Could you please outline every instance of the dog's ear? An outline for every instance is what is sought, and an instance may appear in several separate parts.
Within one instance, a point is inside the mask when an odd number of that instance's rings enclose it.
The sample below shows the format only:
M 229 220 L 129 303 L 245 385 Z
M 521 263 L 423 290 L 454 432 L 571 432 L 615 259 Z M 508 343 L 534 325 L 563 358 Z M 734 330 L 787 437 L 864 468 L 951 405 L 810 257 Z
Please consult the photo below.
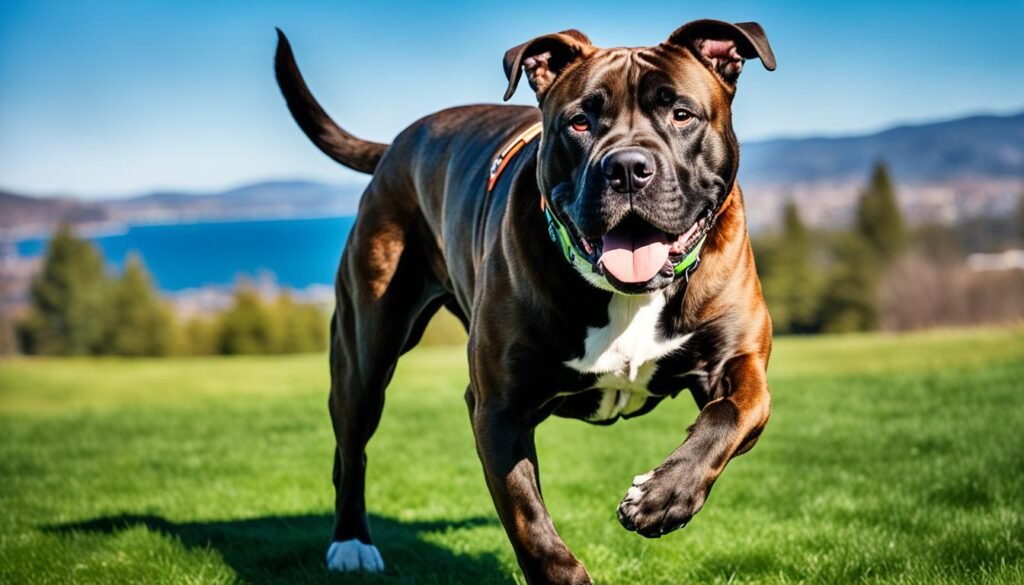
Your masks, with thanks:
M 669 36 L 668 43 L 686 47 L 693 51 L 700 59 L 729 85 L 734 86 L 741 71 L 745 59 L 759 58 L 766 69 L 772 72 L 776 67 L 775 57 L 762 27 L 757 22 L 747 22 L 734 24 L 723 21 L 705 19 L 690 22 L 677 29 Z
M 562 32 L 540 36 L 508 50 L 505 54 L 503 63 L 505 72 L 509 82 L 504 97 L 505 101 L 509 100 L 515 92 L 522 73 L 525 70 L 530 86 L 536 91 L 538 102 L 542 100 L 544 94 L 561 71 L 568 65 L 577 59 L 590 55 L 594 49 L 586 35 L 579 31 L 571 29 Z

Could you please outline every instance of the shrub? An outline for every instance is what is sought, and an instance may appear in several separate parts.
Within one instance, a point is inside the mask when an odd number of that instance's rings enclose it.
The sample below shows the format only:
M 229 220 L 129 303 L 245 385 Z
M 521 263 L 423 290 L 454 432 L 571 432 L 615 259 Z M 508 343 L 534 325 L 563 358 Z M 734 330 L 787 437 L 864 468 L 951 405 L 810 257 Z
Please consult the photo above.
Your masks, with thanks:
M 328 318 L 323 311 L 313 305 L 296 303 L 288 294 L 281 294 L 271 303 L 265 303 L 253 285 L 242 282 L 237 286 L 232 307 L 221 315 L 217 325 L 218 351 L 225 354 L 255 354 L 310 352 L 326 350 L 328 338 Z

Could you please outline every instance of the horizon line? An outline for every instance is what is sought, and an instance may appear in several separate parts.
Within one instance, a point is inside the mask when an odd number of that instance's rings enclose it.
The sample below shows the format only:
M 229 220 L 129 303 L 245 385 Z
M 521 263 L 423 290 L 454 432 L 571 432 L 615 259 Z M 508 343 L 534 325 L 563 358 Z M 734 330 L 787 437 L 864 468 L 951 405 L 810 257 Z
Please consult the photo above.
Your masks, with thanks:
M 125 200 L 160 194 L 176 194 L 192 196 L 214 195 L 253 186 L 277 183 L 309 183 L 337 187 L 364 187 L 373 175 L 363 175 L 339 165 L 344 172 L 335 180 L 310 175 L 305 177 L 285 176 L 229 180 L 214 186 L 197 187 L 180 187 L 156 186 L 113 194 L 94 191 L 85 192 L 37 191 L 25 190 L 0 184 L 0 193 L 36 199 L 67 199 L 98 202 Z M 740 146 L 774 142 L 816 140 L 835 140 L 865 138 L 895 130 L 945 124 L 958 121 L 984 117 L 1011 118 L 1024 115 L 1024 104 L 1009 110 L 987 109 L 973 109 L 962 114 L 922 120 L 897 122 L 853 133 L 832 133 L 824 132 L 788 135 L 777 135 L 740 142 Z

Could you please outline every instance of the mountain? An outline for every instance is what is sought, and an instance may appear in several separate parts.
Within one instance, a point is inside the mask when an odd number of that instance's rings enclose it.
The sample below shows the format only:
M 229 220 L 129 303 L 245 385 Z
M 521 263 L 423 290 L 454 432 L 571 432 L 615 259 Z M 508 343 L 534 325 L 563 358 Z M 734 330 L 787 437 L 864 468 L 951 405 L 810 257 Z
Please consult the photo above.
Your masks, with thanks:
M 944 181 L 980 178 L 1024 178 L 1024 112 L 1008 116 L 982 115 L 929 124 L 899 126 L 870 135 L 830 138 L 780 139 L 742 144 L 741 180 L 750 183 L 793 183 L 811 181 L 838 181 L 865 178 L 876 161 L 885 160 L 898 181 Z
M 84 232 L 99 232 L 121 228 L 126 224 L 141 223 L 179 223 L 200 221 L 352 215 L 356 212 L 363 187 L 358 185 L 333 185 L 309 181 L 266 181 L 212 193 L 156 192 L 127 198 L 91 200 L 87 201 L 66 197 L 33 197 L 0 191 L 0 240 L 20 239 L 48 234 L 60 223 L 71 223 Z
M 952 224 L 972 217 L 1005 215 L 1013 210 L 1024 191 L 1024 116 L 1024 112 L 1007 116 L 981 115 L 934 123 L 900 126 L 863 136 L 766 140 L 741 144 L 740 178 L 746 200 L 750 227 L 754 232 L 777 225 L 783 205 L 788 200 L 795 201 L 804 220 L 815 227 L 835 227 L 848 224 L 860 193 L 874 165 L 882 160 L 887 164 L 894 179 L 901 208 L 911 223 Z
M 66 197 L 31 197 L 0 190 L 0 234 L 7 232 L 18 233 L 30 233 L 40 226 L 48 227 L 61 223 L 82 224 L 107 221 L 108 217 L 103 206 Z
M 271 181 L 252 184 L 216 193 L 197 194 L 178 192 L 157 192 L 126 199 L 109 199 L 100 202 L 112 220 L 128 223 L 145 221 L 167 222 L 220 219 L 342 215 L 355 214 L 363 187 L 351 185 L 331 185 L 308 181 Z

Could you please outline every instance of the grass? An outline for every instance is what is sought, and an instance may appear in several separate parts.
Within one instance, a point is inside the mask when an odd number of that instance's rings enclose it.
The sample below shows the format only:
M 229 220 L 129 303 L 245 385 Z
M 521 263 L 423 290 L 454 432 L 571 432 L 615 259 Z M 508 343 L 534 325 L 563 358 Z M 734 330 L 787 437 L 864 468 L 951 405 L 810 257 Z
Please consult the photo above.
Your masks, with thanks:
M 507 584 L 523 582 L 486 491 L 461 398 L 467 379 L 462 348 L 419 348 L 404 359 L 389 391 L 383 422 L 370 448 L 368 499 L 374 532 L 388 566 L 386 575 L 370 578 L 329 576 L 321 565 L 332 521 L 331 442 L 326 405 L 326 359 L 322 356 L 145 360 L 0 360 L 0 583 L 438 583 Z M 678 442 L 697 411 L 687 397 L 665 403 L 651 415 L 604 428 L 559 419 L 546 422 L 537 433 L 547 501 L 559 530 L 599 583 L 1024 583 L 1024 328 L 937 332 L 902 336 L 871 335 L 778 340 L 771 366 L 774 416 L 756 449 L 732 463 L 689 528 L 652 542 L 619 528 L 613 511 L 633 476 L 655 466 Z

